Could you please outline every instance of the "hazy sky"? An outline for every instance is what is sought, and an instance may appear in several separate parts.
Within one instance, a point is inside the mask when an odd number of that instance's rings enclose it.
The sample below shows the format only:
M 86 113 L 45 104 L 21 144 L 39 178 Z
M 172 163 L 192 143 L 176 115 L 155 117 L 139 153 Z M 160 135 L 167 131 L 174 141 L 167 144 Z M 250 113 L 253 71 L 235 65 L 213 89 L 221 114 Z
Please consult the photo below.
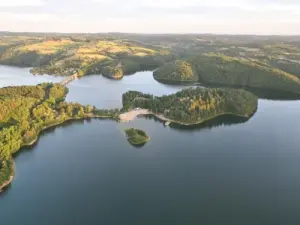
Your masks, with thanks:
M 0 0 L 0 30 L 17 31 L 65 32 L 125 32 L 148 33 L 211 33 L 250 34 L 300 34 L 300 0 Z

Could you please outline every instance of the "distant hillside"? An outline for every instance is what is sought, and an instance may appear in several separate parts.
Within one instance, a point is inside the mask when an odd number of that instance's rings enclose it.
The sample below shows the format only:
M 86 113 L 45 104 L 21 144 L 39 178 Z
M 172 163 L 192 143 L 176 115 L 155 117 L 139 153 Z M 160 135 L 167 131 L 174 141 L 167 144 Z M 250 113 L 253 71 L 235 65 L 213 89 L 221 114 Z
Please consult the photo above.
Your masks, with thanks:
M 185 58 L 186 65 L 190 65 L 192 71 L 198 76 L 198 80 L 204 84 L 217 85 L 238 86 L 242 87 L 263 88 L 274 90 L 291 92 L 300 93 L 300 79 L 296 76 L 288 73 L 264 63 L 262 63 L 252 60 L 227 56 L 222 54 L 209 53 L 196 56 Z M 174 71 L 178 70 L 178 65 L 175 63 L 170 63 L 158 69 L 154 74 L 155 78 L 164 82 L 169 81 L 171 82 L 177 79 L 178 74 L 167 71 Z
M 121 61 L 122 68 L 117 68 L 124 74 L 129 74 L 143 70 L 154 69 L 173 59 L 172 55 L 169 50 L 162 48 L 146 45 L 134 41 L 97 38 L 91 39 L 85 39 L 81 37 L 27 37 L 4 37 L 0 39 L 0 63 L 3 64 L 24 67 L 35 67 L 30 71 L 35 74 L 66 75 L 72 75 L 77 72 L 80 77 L 87 74 L 110 74 Z
M 0 37 L 0 64 L 24 67 L 33 67 L 30 72 L 38 74 L 63 75 L 67 76 L 75 74 L 82 76 L 90 74 L 100 74 L 115 79 L 121 79 L 125 75 L 145 70 L 156 70 L 154 74 L 155 79 L 164 82 L 194 82 L 199 81 L 203 83 L 215 85 L 235 86 L 259 88 L 299 93 L 300 65 L 300 42 L 297 36 L 254 36 L 248 35 L 174 34 L 152 35 L 112 33 L 94 34 L 20 33 L 1 32 Z
M 184 60 L 175 60 L 175 61 L 168 63 L 164 65 L 154 72 L 154 78 L 158 80 L 162 80 L 178 82 L 194 82 L 198 80 L 198 76 L 197 75 L 194 71 L 193 66 L 188 62 Z

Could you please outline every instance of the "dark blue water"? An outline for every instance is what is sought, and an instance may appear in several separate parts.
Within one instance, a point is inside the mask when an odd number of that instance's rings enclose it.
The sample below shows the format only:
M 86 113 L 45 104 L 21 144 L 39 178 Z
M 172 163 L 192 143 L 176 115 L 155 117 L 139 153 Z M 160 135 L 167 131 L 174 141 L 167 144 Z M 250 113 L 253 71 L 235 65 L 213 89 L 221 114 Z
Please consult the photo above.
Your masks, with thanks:
M 139 119 L 130 123 L 122 124 L 107 120 L 76 121 L 45 132 L 34 147 L 24 150 L 16 156 L 16 177 L 10 188 L 0 196 L 0 217 L 1 225 L 51 225 L 55 224 L 72 225 L 82 224 L 129 225 L 195 225 L 203 224 L 212 225 L 272 225 L 277 224 L 292 225 L 300 223 L 300 138 L 299 101 L 281 101 L 259 100 L 258 112 L 248 121 L 235 124 L 225 120 L 226 125 L 219 121 L 209 126 L 191 130 L 171 128 L 151 119 Z M 116 82 L 98 76 L 83 78 L 70 85 L 70 99 L 85 103 L 81 95 L 88 96 L 83 90 L 90 90 L 99 97 L 85 100 L 90 104 L 101 106 L 111 97 L 115 102 L 108 105 L 115 108 L 119 103 L 118 94 L 126 90 L 126 80 L 111 84 L 112 88 L 108 89 L 106 82 Z M 141 128 L 150 135 L 151 140 L 141 148 L 135 148 L 127 142 L 123 130 L 129 127 Z M 157 84 L 144 74 L 138 74 L 133 77 L 136 83 L 142 84 L 146 92 L 151 92 L 151 86 L 154 85 L 153 93 L 160 94 L 176 91 L 176 88 Z M 140 87 L 132 83 L 127 83 L 131 87 Z M 91 87 L 85 89 L 80 84 Z

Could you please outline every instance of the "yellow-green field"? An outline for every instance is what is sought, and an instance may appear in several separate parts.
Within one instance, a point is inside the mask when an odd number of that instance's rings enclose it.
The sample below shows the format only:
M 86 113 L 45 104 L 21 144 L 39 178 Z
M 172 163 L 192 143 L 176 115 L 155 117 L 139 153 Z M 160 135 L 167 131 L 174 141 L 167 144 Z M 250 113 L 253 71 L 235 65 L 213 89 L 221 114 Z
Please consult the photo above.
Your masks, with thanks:
M 170 52 L 166 49 L 149 45 L 146 46 L 138 42 L 125 39 L 97 38 L 89 39 L 70 36 L 52 37 L 51 36 L 15 36 L 11 37 L 5 36 L 0 37 L 0 63 L 4 64 L 31 67 L 35 67 L 30 71 L 35 74 L 71 75 L 77 72 L 83 75 L 89 73 L 101 73 L 104 67 L 110 67 L 109 71 L 114 68 L 120 63 L 123 65 L 121 69 L 128 73 L 132 73 L 140 69 L 147 69 L 148 64 L 153 67 L 153 64 L 161 65 L 164 59 L 161 57 L 166 57 Z
M 26 45 L 19 48 L 19 50 L 24 51 L 35 51 L 41 54 L 53 54 L 60 50 L 64 49 L 67 46 L 73 44 L 73 41 L 72 41 L 68 39 L 62 39 L 60 40 L 48 40 L 41 42 L 40 42 L 33 44 Z

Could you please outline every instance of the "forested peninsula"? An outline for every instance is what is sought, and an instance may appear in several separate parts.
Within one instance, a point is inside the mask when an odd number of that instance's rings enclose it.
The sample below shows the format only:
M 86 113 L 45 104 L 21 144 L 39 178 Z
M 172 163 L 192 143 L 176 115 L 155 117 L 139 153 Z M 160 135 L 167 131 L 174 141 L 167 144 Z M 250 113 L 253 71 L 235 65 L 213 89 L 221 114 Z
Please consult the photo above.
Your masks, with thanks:
M 258 99 L 256 96 L 244 90 L 238 89 L 220 88 L 210 89 L 197 87 L 199 88 L 192 88 L 184 89 L 174 94 L 160 97 L 156 97 L 152 95 L 134 91 L 130 91 L 124 94 L 122 98 L 123 102 L 123 111 L 138 110 L 135 108 L 140 108 L 149 110 L 149 114 L 153 114 L 161 120 L 177 123 L 184 125 L 188 125 L 199 124 L 203 122 L 214 118 L 221 115 L 228 114 L 249 118 L 257 109 Z
M 186 82 L 197 81 L 209 85 L 217 85 L 239 87 L 261 88 L 264 89 L 291 92 L 296 93 L 300 93 L 300 79 L 298 77 L 260 62 L 247 59 L 240 59 L 217 53 L 211 53 L 190 57 L 165 64 L 154 72 L 154 77 L 156 80 L 168 83 L 177 82 Z
M 69 120 L 87 118 L 110 118 L 118 120 L 121 112 L 127 112 L 137 107 L 147 109 L 157 116 L 165 118 L 169 121 L 175 122 L 186 125 L 196 124 L 224 114 L 232 114 L 243 117 L 249 117 L 255 112 L 257 105 L 257 97 L 247 91 L 235 89 L 217 89 L 195 88 L 185 89 L 173 95 L 158 97 L 134 91 L 129 91 L 123 95 L 123 109 L 99 110 L 92 106 L 86 106 L 76 103 L 68 103 L 64 100 L 68 92 L 67 88 L 59 84 L 44 83 L 36 86 L 28 86 L 6 87 L 0 89 L 0 187 L 9 184 L 13 178 L 14 170 L 12 155 L 18 151 L 24 146 L 33 144 L 37 139 L 41 131 Z M 137 144 L 144 143 L 149 140 L 148 136 L 141 132 L 133 130 L 128 130 L 127 133 L 130 143 Z
M 69 103 L 65 102 L 65 98 L 68 92 L 67 88 L 59 84 L 45 83 L 35 86 L 28 86 L 6 87 L 0 89 L 0 189 L 11 181 L 14 171 L 12 157 L 22 146 L 31 145 L 36 141 L 41 131 L 53 126 L 60 124 L 68 120 L 87 118 L 99 118 L 103 117 L 108 118 L 118 119 L 119 113 L 119 109 L 109 110 L 99 110 L 92 106 L 86 106 L 76 103 Z

